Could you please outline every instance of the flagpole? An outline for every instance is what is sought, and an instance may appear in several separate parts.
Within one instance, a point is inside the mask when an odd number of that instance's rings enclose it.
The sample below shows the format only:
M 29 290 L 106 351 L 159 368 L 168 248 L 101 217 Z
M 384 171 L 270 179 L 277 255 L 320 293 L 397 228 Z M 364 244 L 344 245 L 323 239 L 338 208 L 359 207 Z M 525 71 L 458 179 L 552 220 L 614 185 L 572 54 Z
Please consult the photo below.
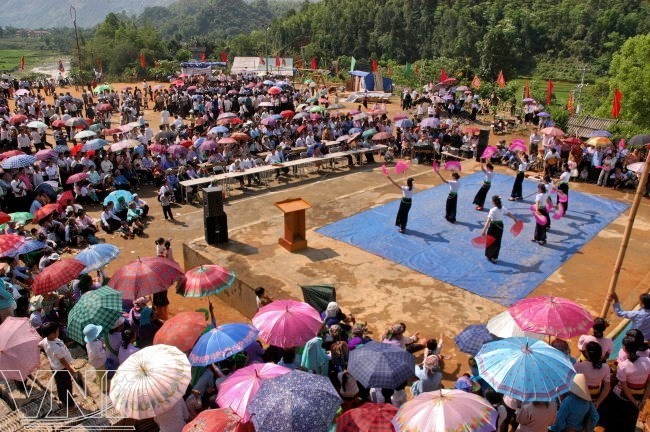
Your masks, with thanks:
M 606 317 L 612 302 L 608 299 L 615 293 L 619 276 L 626 253 L 634 222 L 643 194 L 647 182 L 650 169 L 650 144 L 646 144 L 646 158 L 641 178 L 639 182 L 633 203 L 628 218 L 628 222 L 625 229 L 612 275 L 609 286 L 606 299 L 601 312 L 600 317 Z

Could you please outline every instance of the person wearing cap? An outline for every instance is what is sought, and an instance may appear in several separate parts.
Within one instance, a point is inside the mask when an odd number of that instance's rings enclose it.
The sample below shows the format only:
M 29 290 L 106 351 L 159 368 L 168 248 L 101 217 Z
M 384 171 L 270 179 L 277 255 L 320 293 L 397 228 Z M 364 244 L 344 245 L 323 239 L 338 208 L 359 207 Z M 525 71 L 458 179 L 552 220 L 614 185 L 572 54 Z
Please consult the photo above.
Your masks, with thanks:
M 571 385 L 570 392 L 562 401 L 555 420 L 548 430 L 555 432 L 580 431 L 593 432 L 599 420 L 599 415 L 591 399 L 585 376 L 582 374 L 576 374 Z M 623 432 L 623 429 L 610 429 L 612 430 Z
M 142 217 L 145 218 L 147 217 L 149 211 L 149 207 L 146 201 L 142 200 L 136 192 L 132 196 L 132 202 L 134 202 L 135 203 L 137 207 L 141 212 Z
M 59 339 L 59 324 L 55 322 L 48 322 L 41 327 L 41 333 L 44 337 L 38 345 L 45 353 L 49 361 L 53 373 L 57 388 L 57 395 L 60 403 L 65 404 L 69 407 L 75 406 L 72 397 L 72 376 L 76 373 L 71 364 L 72 362 L 72 355 L 61 339 Z
M 104 391 L 103 378 L 106 373 L 106 367 L 107 353 L 103 342 L 99 340 L 99 336 L 103 330 L 102 326 L 92 324 L 88 324 L 83 330 L 84 336 L 84 340 L 86 343 L 86 349 L 88 356 L 88 360 L 90 364 L 96 371 L 96 376 L 95 383 Z

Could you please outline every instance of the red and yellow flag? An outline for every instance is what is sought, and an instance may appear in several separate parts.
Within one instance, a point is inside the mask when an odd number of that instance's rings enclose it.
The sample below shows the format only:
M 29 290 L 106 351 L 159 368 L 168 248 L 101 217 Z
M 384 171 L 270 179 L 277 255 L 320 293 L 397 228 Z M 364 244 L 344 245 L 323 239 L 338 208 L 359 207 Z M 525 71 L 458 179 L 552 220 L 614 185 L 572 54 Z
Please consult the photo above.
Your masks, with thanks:
M 506 83 L 502 70 L 500 70 L 499 73 L 496 83 L 499 87 L 504 88 L 506 87 Z
M 472 81 L 471 86 L 476 89 L 479 89 L 481 85 L 481 82 L 478 76 L 479 75 L 475 75 L 475 76 Z
M 570 115 L 572 116 L 573 115 L 575 111 L 574 102 L 574 92 L 569 92 L 568 96 L 567 105 L 567 111 L 568 109 Z

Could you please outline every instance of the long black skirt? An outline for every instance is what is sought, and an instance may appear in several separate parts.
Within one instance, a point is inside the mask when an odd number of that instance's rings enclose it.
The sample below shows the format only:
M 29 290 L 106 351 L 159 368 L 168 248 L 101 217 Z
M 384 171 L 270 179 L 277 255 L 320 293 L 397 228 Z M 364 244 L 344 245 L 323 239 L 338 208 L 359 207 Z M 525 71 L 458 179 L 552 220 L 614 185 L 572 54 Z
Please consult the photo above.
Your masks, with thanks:
M 565 202 L 560 202 L 559 197 L 559 193 L 556 200 L 556 204 L 560 204 L 564 207 L 564 212 L 565 214 L 568 209 L 568 197 L 569 187 L 568 183 L 560 183 L 557 188 L 560 191 L 567 195 L 567 201 Z
M 524 177 L 525 177 L 524 172 L 518 172 L 515 179 L 512 190 L 511 194 L 511 198 L 517 199 L 518 197 L 519 199 L 523 198 L 522 189 Z
M 483 207 L 489 190 L 490 190 L 491 184 L 486 182 L 484 182 L 482 186 L 476 194 L 472 203 L 478 206 Z
M 486 247 L 485 256 L 489 259 L 498 259 L 501 246 L 501 243 L 503 234 L 504 226 L 502 221 L 498 221 L 494 222 L 491 222 L 488 228 L 487 235 L 493 237 L 495 240 L 490 245 Z
M 458 195 L 455 193 L 449 193 L 446 203 L 446 211 L 445 218 L 450 222 L 456 222 L 457 205 Z
M 540 224 L 540 223 L 536 221 L 535 230 L 534 240 L 539 241 L 546 241 L 547 224 Z M 549 219 L 549 215 L 545 208 L 540 208 L 539 213 L 544 216 L 545 216 L 547 220 Z
M 401 230 L 405 230 L 408 220 L 408 215 L 411 207 L 412 201 L 410 200 L 405 201 L 405 199 L 401 199 L 400 206 L 397 215 L 395 223 Z

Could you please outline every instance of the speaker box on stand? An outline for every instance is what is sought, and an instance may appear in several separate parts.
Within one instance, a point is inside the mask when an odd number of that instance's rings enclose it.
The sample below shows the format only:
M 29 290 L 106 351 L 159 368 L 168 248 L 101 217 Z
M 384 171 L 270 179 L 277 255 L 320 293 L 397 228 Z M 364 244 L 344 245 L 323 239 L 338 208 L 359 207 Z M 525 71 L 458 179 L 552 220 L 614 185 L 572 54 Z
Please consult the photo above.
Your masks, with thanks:
M 223 191 L 221 187 L 211 187 L 202 189 L 204 206 L 204 230 L 206 242 L 211 245 L 228 242 L 228 229 L 227 216 L 223 208 Z

